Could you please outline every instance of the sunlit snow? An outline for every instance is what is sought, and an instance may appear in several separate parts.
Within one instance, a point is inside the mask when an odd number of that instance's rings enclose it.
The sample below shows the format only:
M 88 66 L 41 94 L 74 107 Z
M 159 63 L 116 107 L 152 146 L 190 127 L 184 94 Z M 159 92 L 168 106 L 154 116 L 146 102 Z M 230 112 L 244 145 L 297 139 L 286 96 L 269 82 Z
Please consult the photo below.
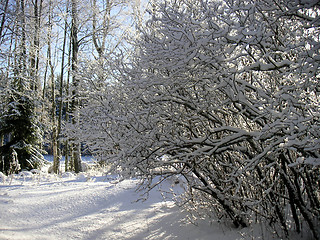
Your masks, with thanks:
M 134 190 L 139 180 L 131 179 L 119 181 L 117 177 L 94 171 L 79 174 L 65 173 L 58 175 L 41 172 L 32 173 L 24 171 L 18 174 L 9 176 L 0 175 L 0 239 L 19 240 L 36 240 L 57 239 L 61 240 L 80 239 L 102 239 L 109 240 L 134 239 L 138 240 L 147 239 L 151 240 L 172 239 L 194 240 L 199 239 L 208 240 L 216 239 L 220 240 L 261 239 L 274 239 L 258 227 L 251 229 L 235 229 L 230 226 L 213 221 L 199 221 L 196 226 L 187 221 L 186 214 L 169 199 L 164 199 L 157 188 L 151 193 L 146 201 L 138 201 L 141 197 L 141 193 Z M 162 188 L 170 187 L 172 183 L 165 183 Z

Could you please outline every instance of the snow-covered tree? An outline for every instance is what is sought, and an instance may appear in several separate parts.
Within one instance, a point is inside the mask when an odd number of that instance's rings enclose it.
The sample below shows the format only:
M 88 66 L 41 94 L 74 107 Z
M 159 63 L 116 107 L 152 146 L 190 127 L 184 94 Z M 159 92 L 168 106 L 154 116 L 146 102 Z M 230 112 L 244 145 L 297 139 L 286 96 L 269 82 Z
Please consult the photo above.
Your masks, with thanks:
M 257 216 L 258 221 L 267 221 L 273 229 L 286 235 L 292 226 L 289 222 L 293 218 L 295 231 L 300 232 L 305 221 L 318 240 L 319 210 L 319 135 L 319 4 L 300 1 L 184 1 L 155 1 L 151 4 L 150 19 L 140 31 L 140 36 L 136 43 L 136 53 L 130 61 L 120 59 L 117 71 L 113 72 L 120 81 L 101 100 L 86 118 L 86 132 L 92 141 L 91 148 L 117 168 L 135 175 L 142 175 L 148 187 L 152 188 L 155 176 L 161 176 L 159 181 L 172 176 L 181 176 L 186 186 L 185 199 L 200 211 L 204 206 L 219 217 L 229 217 L 236 226 L 247 226 Z M 96 110 L 101 116 L 90 120 Z
M 1 57 L 6 57 L 7 59 L 3 66 L 3 71 L 1 74 L 1 80 L 7 82 L 1 89 L 1 95 L 4 96 L 2 100 L 5 106 L 1 115 L 0 134 L 5 141 L 0 148 L 1 161 L 0 164 L 0 170 L 7 174 L 22 169 L 28 169 L 37 168 L 42 162 L 43 158 L 39 151 L 39 144 L 41 140 L 41 132 L 37 118 L 36 105 L 36 96 L 34 80 L 30 73 L 34 71 L 29 69 L 27 46 L 28 46 L 27 29 L 31 29 L 26 23 L 28 18 L 26 13 L 29 9 L 25 1 L 21 0 L 9 5 L 4 8 L 11 13 L 9 19 L 14 19 L 14 23 L 10 23 L 3 21 L 2 27 L 6 27 L 4 32 L 12 38 L 9 42 L 7 38 L 2 38 L 2 45 L 6 50 Z
M 93 1 L 88 1 L 86 6 L 83 2 L 77 3 L 78 9 L 78 19 L 86 19 L 78 23 L 78 47 L 77 62 L 73 64 L 73 80 L 74 84 L 70 88 L 71 96 L 69 101 L 71 102 L 70 107 L 77 102 L 78 106 L 77 112 L 72 113 L 73 119 L 73 123 L 67 123 L 63 129 L 62 135 L 71 142 L 82 146 L 86 145 L 86 136 L 81 131 L 82 127 L 80 122 L 86 122 L 82 118 L 86 119 L 89 115 L 93 118 L 99 118 L 99 116 L 95 116 L 85 113 L 88 109 L 89 113 L 100 99 L 101 95 L 106 89 L 104 84 L 113 79 L 109 73 L 112 62 L 112 55 L 120 49 L 125 49 L 123 41 L 125 33 L 129 27 L 128 19 L 131 18 L 130 14 L 132 1 L 122 0 L 95 0 Z
M 119 0 L 95 0 L 79 1 L 63 0 L 59 1 L 45 0 L 21 0 L 13 1 L 1 0 L 0 7 L 0 67 L 1 127 L 1 143 L 8 143 L 9 139 L 7 131 L 4 127 L 9 115 L 14 116 L 19 111 L 12 108 L 18 106 L 18 96 L 22 97 L 21 104 L 30 104 L 34 129 L 45 126 L 44 133 L 39 132 L 35 133 L 39 139 L 44 136 L 44 143 L 40 144 L 50 153 L 54 155 L 53 171 L 58 173 L 61 152 L 66 156 L 66 170 L 81 171 L 80 157 L 84 140 L 78 135 L 80 118 L 79 112 L 82 107 L 87 106 L 99 99 L 99 95 L 104 91 L 104 83 L 111 77 L 106 74 L 105 69 L 109 71 L 109 55 L 118 51 L 120 44 L 122 51 L 126 46 L 122 42 L 126 31 L 132 23 L 131 8 L 133 1 Z

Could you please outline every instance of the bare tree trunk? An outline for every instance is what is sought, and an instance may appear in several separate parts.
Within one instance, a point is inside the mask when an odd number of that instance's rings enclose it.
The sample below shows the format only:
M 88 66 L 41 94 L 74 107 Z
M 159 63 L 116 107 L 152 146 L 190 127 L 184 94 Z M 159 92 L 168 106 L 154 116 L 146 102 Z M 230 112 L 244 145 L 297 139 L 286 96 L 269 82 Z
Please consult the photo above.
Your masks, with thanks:
M 4 142 L 4 136 L 2 134 L 0 137 L 0 147 L 3 146 Z
M 61 134 L 62 119 L 63 101 L 63 87 L 64 71 L 65 53 L 66 46 L 67 30 L 68 25 L 67 18 L 66 16 L 65 20 L 64 35 L 63 42 L 63 46 L 61 60 L 60 82 L 59 91 L 60 98 L 59 105 L 59 111 L 58 120 L 57 133 L 58 143 L 57 141 L 58 146 L 58 150 L 60 153 L 62 152 L 60 148 L 61 143 L 59 138 L 60 132 Z M 66 9 L 66 13 L 68 13 L 68 0 L 66 4 L 67 5 Z M 68 167 L 67 163 L 65 166 L 65 171 L 67 171 Z
M 53 161 L 53 170 L 54 174 L 59 172 L 60 158 L 58 154 L 57 133 L 56 112 L 56 103 L 55 90 L 54 71 L 54 67 L 52 62 L 51 45 L 51 35 L 52 25 L 51 21 L 52 15 L 51 17 L 52 12 L 51 7 L 53 2 L 49 1 L 49 21 L 48 42 L 48 54 L 49 60 L 48 58 L 50 70 L 51 88 L 52 99 L 51 97 L 52 105 L 52 110 L 51 115 L 53 128 L 52 129 L 52 141 Z
M 6 0 L 4 9 L 3 14 L 1 21 L 0 30 L 0 45 L 1 43 L 2 33 L 3 31 L 6 17 L 7 7 L 8 9 L 8 4 L 9 0 Z
M 26 73 L 26 60 L 27 56 L 26 43 L 26 32 L 25 25 L 26 27 L 25 12 L 25 1 L 23 0 L 21 0 L 20 4 L 21 8 L 21 27 L 22 43 L 21 45 L 22 49 L 20 59 L 21 67 L 23 75 L 24 74 Z M 20 76 L 21 81 L 23 81 L 21 77 L 23 76 Z M 22 86 L 26 83 L 22 83 L 21 86 Z
M 26 86 L 27 82 L 23 80 L 26 75 L 26 61 L 27 57 L 26 44 L 26 33 L 25 24 L 26 26 L 25 17 L 25 4 L 24 0 L 17 0 L 16 2 L 16 6 L 19 13 L 18 16 L 19 20 L 17 24 L 20 31 L 21 37 L 21 41 L 17 42 L 16 40 L 15 45 L 15 51 L 17 52 L 17 56 L 15 56 L 14 72 L 15 78 L 15 83 L 16 87 L 19 92 L 24 92 L 22 91 L 26 90 Z
M 42 96 L 44 100 L 45 98 L 46 93 L 47 81 L 47 76 L 48 68 L 48 64 L 49 54 L 47 49 L 47 56 L 45 69 L 44 73 L 43 82 L 43 91 Z
M 70 108 L 70 72 L 71 72 L 70 68 L 69 68 L 67 76 L 66 94 L 67 98 L 66 107 L 66 121 L 69 122 L 71 117 Z M 73 170 L 73 165 L 72 160 L 71 162 L 69 158 L 70 154 L 70 143 L 68 139 L 65 142 L 65 171 Z M 71 64 L 71 47 L 72 42 L 70 39 L 69 45 L 68 62 L 68 66 L 72 65 Z
M 98 35 L 102 34 L 98 34 L 97 25 L 97 21 L 96 16 L 98 11 L 100 14 L 100 11 L 96 3 L 96 0 L 92 0 L 92 8 L 93 14 L 92 25 L 93 29 L 92 38 L 95 48 L 99 55 L 99 59 L 101 59 L 102 58 L 105 51 L 105 47 L 106 39 L 110 29 L 110 20 L 111 8 L 111 4 L 110 0 L 106 1 L 105 9 L 103 9 L 104 12 L 102 24 L 102 29 L 101 29 L 103 33 L 100 39 L 98 39 Z
M 79 121 L 79 94 L 78 90 L 79 80 L 77 75 L 78 53 L 79 49 L 78 34 L 78 21 L 77 4 L 77 0 L 72 0 L 72 23 L 71 30 L 72 52 L 72 72 L 73 76 L 72 81 L 73 79 L 72 103 L 72 107 L 73 113 L 72 124 L 77 125 Z M 78 173 L 82 171 L 81 164 L 81 150 L 80 143 L 76 140 L 78 139 L 74 139 L 72 151 L 73 151 L 72 156 L 72 160 L 74 164 L 74 169 L 76 173 Z
M 39 82 L 39 75 L 38 77 L 39 71 L 39 54 L 40 42 L 39 37 L 40 21 L 40 17 L 42 6 L 42 0 L 40 2 L 40 10 L 38 7 L 39 3 L 38 0 L 35 0 L 34 4 L 33 2 L 34 8 L 34 27 L 33 40 L 30 53 L 30 69 L 31 85 L 31 89 L 35 91 L 36 93 L 40 83 Z

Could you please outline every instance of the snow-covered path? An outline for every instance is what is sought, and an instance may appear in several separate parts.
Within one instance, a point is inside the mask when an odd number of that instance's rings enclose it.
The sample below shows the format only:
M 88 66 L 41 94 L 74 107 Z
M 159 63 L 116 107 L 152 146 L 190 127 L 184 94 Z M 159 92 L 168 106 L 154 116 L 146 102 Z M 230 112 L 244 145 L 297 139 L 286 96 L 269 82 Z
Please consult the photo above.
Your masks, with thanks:
M 17 175 L 12 179 L 8 178 L 4 180 L 0 178 L 0 240 L 71 240 L 75 239 L 90 240 L 168 240 L 174 239 L 189 240 L 212 240 L 271 239 L 268 235 L 257 233 L 253 234 L 252 229 L 234 229 L 217 223 L 209 224 L 201 221 L 198 226 L 193 225 L 184 221 L 186 215 L 170 201 L 164 201 L 159 192 L 153 191 L 146 201 L 136 201 L 139 197 L 139 193 L 135 192 L 136 180 L 126 180 L 118 182 L 108 179 L 104 176 L 77 175 L 66 175 L 59 177 L 43 173 L 36 175 L 26 172 L 25 174 Z
M 115 184 L 101 177 L 93 177 L 89 178 L 83 175 L 60 178 L 50 175 L 34 176 L 15 177 L 10 185 L 6 183 L 0 183 L 0 239 L 15 239 L 19 240 L 28 239 L 42 239 L 105 239 L 109 240 L 118 239 L 184 239 L 239 239 L 240 235 L 235 232 L 229 232 L 227 237 L 224 233 L 225 229 L 218 229 L 208 226 L 199 226 L 183 223 L 183 214 L 170 202 L 164 202 L 159 193 L 153 192 L 148 200 L 136 202 L 140 195 L 134 191 L 136 180 L 125 180 Z

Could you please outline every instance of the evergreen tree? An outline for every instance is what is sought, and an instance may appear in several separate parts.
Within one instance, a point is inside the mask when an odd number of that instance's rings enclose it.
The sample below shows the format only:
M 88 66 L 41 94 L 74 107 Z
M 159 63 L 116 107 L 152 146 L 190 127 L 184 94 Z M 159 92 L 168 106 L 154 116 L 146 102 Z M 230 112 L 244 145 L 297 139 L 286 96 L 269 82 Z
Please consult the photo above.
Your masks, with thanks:
M 31 96 L 17 91 L 13 90 L 11 95 L 8 99 L 8 108 L 3 116 L 1 120 L 1 125 L 0 134 L 6 137 L 6 142 L 0 149 L 0 154 L 2 157 L 2 161 L 0 161 L 0 170 L 5 173 L 8 174 L 15 172 L 21 169 L 26 169 L 28 170 L 39 167 L 43 158 L 38 149 L 41 137 L 40 133 L 41 133 L 40 129 L 37 125 L 37 122 L 35 114 L 35 103 Z
M 12 6 L 15 10 L 16 21 L 13 29 L 12 38 L 12 52 L 9 56 L 12 64 L 8 64 L 6 71 L 2 78 L 6 82 L 6 86 L 1 90 L 4 97 L 2 100 L 5 104 L 2 115 L 0 117 L 0 134 L 4 139 L 0 146 L 0 171 L 8 174 L 16 172 L 21 169 L 25 169 L 29 170 L 37 167 L 41 164 L 43 157 L 39 152 L 39 145 L 41 137 L 41 133 L 36 112 L 36 94 L 33 77 L 30 70 L 30 66 L 28 66 L 30 51 L 28 51 L 27 23 L 26 10 L 26 4 L 24 0 L 15 1 L 15 5 Z

